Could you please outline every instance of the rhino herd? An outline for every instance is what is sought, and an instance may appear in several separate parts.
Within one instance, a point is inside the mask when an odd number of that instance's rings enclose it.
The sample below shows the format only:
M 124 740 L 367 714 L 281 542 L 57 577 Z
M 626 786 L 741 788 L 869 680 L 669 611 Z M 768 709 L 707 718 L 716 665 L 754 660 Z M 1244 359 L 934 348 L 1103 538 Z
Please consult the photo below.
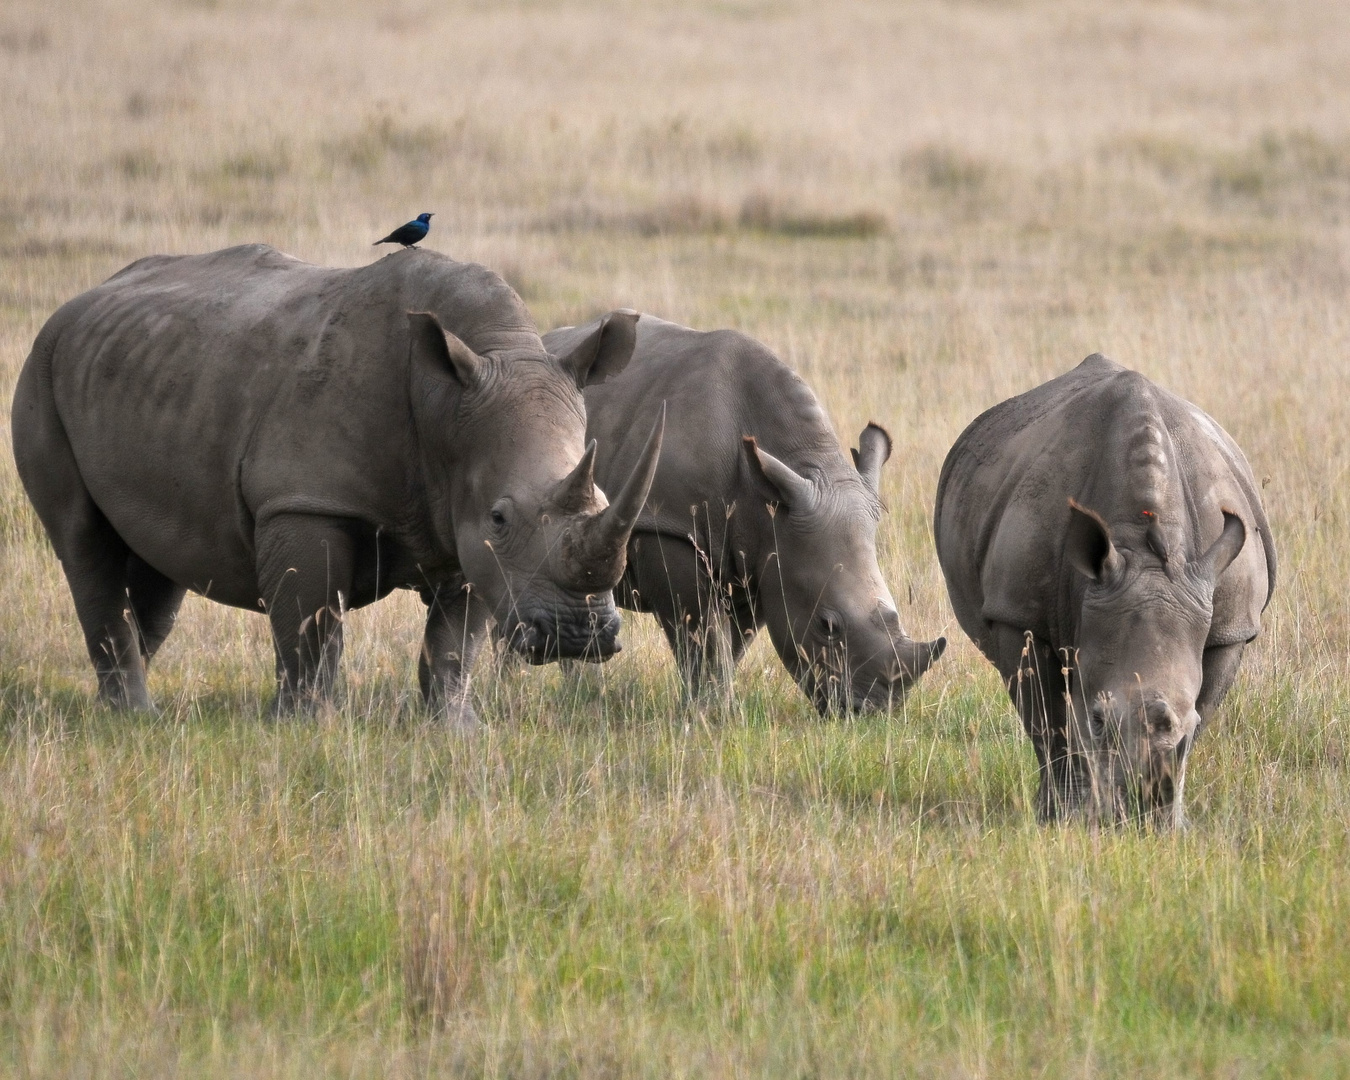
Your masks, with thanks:
M 701 332 L 626 310 L 540 336 L 521 299 L 492 271 L 413 247 L 360 269 L 322 269 L 256 244 L 198 256 L 144 258 L 61 307 L 41 329 L 14 391 L 12 426 L 17 470 L 63 566 L 103 700 L 119 708 L 150 708 L 145 670 L 169 633 L 186 591 L 267 615 L 274 640 L 277 712 L 310 707 L 335 693 L 345 614 L 401 588 L 417 590 L 427 610 L 418 681 L 427 706 L 453 727 L 477 727 L 469 680 L 476 656 L 494 638 L 530 662 L 607 659 L 619 650 L 620 608 L 653 613 L 665 633 L 691 698 L 727 680 L 761 626 L 790 674 L 822 713 L 892 707 L 942 654 L 947 640 L 914 641 L 904 628 L 876 557 L 881 471 L 893 448 L 885 429 L 868 423 L 849 461 L 813 391 L 763 345 L 733 330 Z M 1275 555 L 1260 495 L 1241 449 L 1200 409 L 1097 354 L 1066 374 L 988 410 L 967 427 L 947 456 L 938 485 L 933 534 L 957 622 L 1001 674 L 1040 763 L 1039 816 L 1181 823 L 1187 753 L 1230 687 L 1275 584 Z

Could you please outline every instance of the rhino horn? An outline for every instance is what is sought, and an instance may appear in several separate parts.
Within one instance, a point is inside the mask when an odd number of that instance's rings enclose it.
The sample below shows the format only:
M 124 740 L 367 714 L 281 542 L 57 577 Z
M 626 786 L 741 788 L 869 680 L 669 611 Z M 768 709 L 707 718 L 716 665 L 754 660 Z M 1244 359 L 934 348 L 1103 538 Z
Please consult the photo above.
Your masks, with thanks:
M 899 671 L 895 673 L 893 681 L 907 681 L 913 684 L 944 654 L 947 643 L 945 636 L 926 642 L 917 641 L 903 635 L 892 643 Z
M 892 440 L 888 432 L 879 425 L 870 421 L 859 436 L 859 448 L 851 451 L 855 467 L 874 494 L 879 494 L 880 472 L 882 467 L 891 455 L 893 446 Z
M 815 506 L 818 496 L 813 484 L 782 461 L 758 447 L 755 436 L 743 436 L 743 444 L 747 459 L 752 469 L 776 492 L 778 499 L 791 510 L 809 510 Z
M 603 318 L 592 332 L 567 354 L 558 358 L 559 364 L 575 379 L 578 389 L 604 382 L 623 371 L 631 360 L 636 344 L 637 325 L 639 313 L 630 309 L 621 309 L 613 312 Z
M 1064 548 L 1065 559 L 1079 572 L 1096 581 L 1104 581 L 1114 576 L 1122 566 L 1122 559 L 1113 543 L 1109 526 L 1100 515 L 1070 498 L 1068 502 L 1070 509 L 1070 520 Z
M 1191 567 L 1192 573 L 1205 582 L 1212 588 L 1222 574 L 1240 553 L 1245 543 L 1247 531 L 1241 517 L 1223 508 L 1224 525 L 1221 535 Z
M 663 440 L 666 415 L 665 403 L 638 460 L 625 484 L 609 507 L 592 522 L 587 533 L 587 551 L 602 559 L 615 548 L 624 546 L 645 503 L 654 479 Z
M 593 497 L 595 468 L 597 451 L 597 443 L 593 438 L 588 445 L 580 461 L 570 474 L 559 482 L 552 501 L 564 512 L 571 513 L 582 511 Z

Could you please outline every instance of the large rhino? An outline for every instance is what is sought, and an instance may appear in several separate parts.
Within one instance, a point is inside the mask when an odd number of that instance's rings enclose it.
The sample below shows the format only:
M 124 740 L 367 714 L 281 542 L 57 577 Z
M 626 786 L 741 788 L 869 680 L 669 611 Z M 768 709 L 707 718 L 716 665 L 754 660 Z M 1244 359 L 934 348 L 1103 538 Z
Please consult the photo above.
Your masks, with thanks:
M 781 660 L 820 710 L 889 706 L 942 654 L 946 641 L 916 642 L 906 634 L 877 563 L 875 537 L 881 507 L 878 495 L 879 471 L 891 452 L 887 432 L 872 423 L 861 434 L 853 465 L 846 458 L 824 411 L 807 385 L 763 345 L 736 331 L 701 332 L 642 314 L 632 361 L 622 378 L 596 378 L 585 389 L 589 435 L 598 445 L 595 472 L 602 486 L 616 482 L 641 456 L 640 430 L 668 407 L 667 441 L 647 505 L 629 541 L 627 573 L 616 592 L 622 607 L 655 613 L 681 665 L 690 692 L 697 692 L 708 671 L 733 666 L 759 627 L 765 625 Z M 589 340 L 604 323 L 602 319 L 546 334 L 546 348 L 566 352 Z
M 1042 820 L 1081 808 L 1110 821 L 1132 814 L 1161 825 L 1181 824 L 1187 752 L 1233 683 L 1246 645 L 1256 636 L 1275 582 L 1276 556 L 1258 489 L 1242 451 L 1210 417 L 1188 402 L 1096 353 L 1073 370 L 978 416 L 953 445 L 940 476 L 934 519 L 935 542 L 955 613 L 962 627 L 1000 671 L 1033 743 L 1040 767 L 1038 810 Z
M 429 251 L 408 249 L 359 269 L 321 269 L 257 244 L 204 255 L 144 258 L 60 308 L 40 331 L 18 383 L 13 406 L 14 447 L 20 475 L 62 562 L 104 699 L 119 706 L 147 707 L 145 666 L 168 635 L 186 589 L 269 616 L 274 635 L 280 711 L 330 693 L 341 652 L 343 614 L 401 587 L 418 588 L 429 610 L 419 672 L 424 697 L 454 721 L 472 724 L 467 674 L 494 618 L 508 641 L 531 661 L 614 654 L 619 620 L 611 592 L 623 571 L 626 542 L 652 479 L 659 449 L 659 422 L 609 506 L 592 481 L 580 387 L 596 372 L 619 371 L 631 356 L 634 318 L 619 316 L 597 325 L 558 360 L 548 354 L 520 298 L 495 273 Z

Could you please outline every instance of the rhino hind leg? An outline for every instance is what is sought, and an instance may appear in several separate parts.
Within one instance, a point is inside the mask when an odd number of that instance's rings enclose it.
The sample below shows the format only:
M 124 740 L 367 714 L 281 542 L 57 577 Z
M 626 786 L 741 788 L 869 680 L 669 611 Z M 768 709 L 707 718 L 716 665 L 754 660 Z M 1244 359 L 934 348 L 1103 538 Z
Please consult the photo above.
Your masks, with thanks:
M 127 590 L 141 655 L 144 663 L 148 665 L 172 629 L 187 590 L 155 570 L 136 555 L 130 554 L 127 565 Z
M 474 730 L 481 726 L 470 700 L 471 672 L 480 651 L 490 638 L 491 612 L 478 596 L 467 588 L 451 585 L 435 590 L 423 590 L 423 599 L 428 608 L 428 619 L 419 662 L 419 685 L 428 709 L 445 719 L 455 729 Z
M 1036 754 L 1038 767 L 1037 817 L 1043 822 L 1051 822 L 1085 808 L 1090 794 L 1090 784 L 1082 758 L 1071 753 L 1064 677 L 1061 673 L 1061 662 L 1048 642 L 1007 625 L 997 624 L 992 629 L 990 647 L 984 650 L 999 670 Z
M 278 686 L 272 712 L 282 714 L 331 700 L 336 689 L 343 645 L 343 621 L 354 575 L 356 542 L 343 521 L 307 515 L 276 515 L 256 535 L 259 584 L 272 628 L 277 664 Z
M 128 603 L 127 567 L 129 552 L 122 540 L 96 509 L 82 525 L 67 530 L 59 552 L 98 681 L 99 697 L 116 708 L 147 710 L 152 708 L 146 683 L 146 674 L 134 618 Z
M 44 380 L 46 368 L 35 345 L 36 366 L 31 358 L 22 373 L 16 390 L 13 410 L 15 459 L 20 475 L 62 565 L 97 678 L 100 698 L 116 708 L 151 709 L 138 637 L 128 602 L 128 567 L 131 551 L 96 504 L 87 489 Z
M 675 655 L 687 697 L 696 699 L 715 684 L 729 690 L 733 672 L 755 630 L 753 622 L 745 626 L 745 614 L 721 598 L 693 544 L 676 538 L 649 534 L 634 538 L 629 544 L 628 565 L 618 599 L 623 606 L 655 614 Z

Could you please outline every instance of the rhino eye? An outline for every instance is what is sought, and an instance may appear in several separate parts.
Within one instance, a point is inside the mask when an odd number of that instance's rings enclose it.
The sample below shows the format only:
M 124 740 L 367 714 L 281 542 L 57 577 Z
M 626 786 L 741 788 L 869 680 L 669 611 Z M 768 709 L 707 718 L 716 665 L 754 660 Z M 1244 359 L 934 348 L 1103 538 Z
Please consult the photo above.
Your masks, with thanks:
M 495 529 L 500 530 L 504 528 L 507 524 L 507 517 L 501 504 L 499 503 L 492 508 L 489 515 L 490 522 Z
M 825 638 L 833 640 L 837 639 L 840 635 L 839 625 L 833 617 L 828 615 L 822 615 L 817 619 L 820 632 Z
M 1095 706 L 1090 710 L 1089 717 L 1089 728 L 1091 736 L 1095 739 L 1100 739 L 1104 734 L 1106 725 L 1105 710 L 1100 706 Z

